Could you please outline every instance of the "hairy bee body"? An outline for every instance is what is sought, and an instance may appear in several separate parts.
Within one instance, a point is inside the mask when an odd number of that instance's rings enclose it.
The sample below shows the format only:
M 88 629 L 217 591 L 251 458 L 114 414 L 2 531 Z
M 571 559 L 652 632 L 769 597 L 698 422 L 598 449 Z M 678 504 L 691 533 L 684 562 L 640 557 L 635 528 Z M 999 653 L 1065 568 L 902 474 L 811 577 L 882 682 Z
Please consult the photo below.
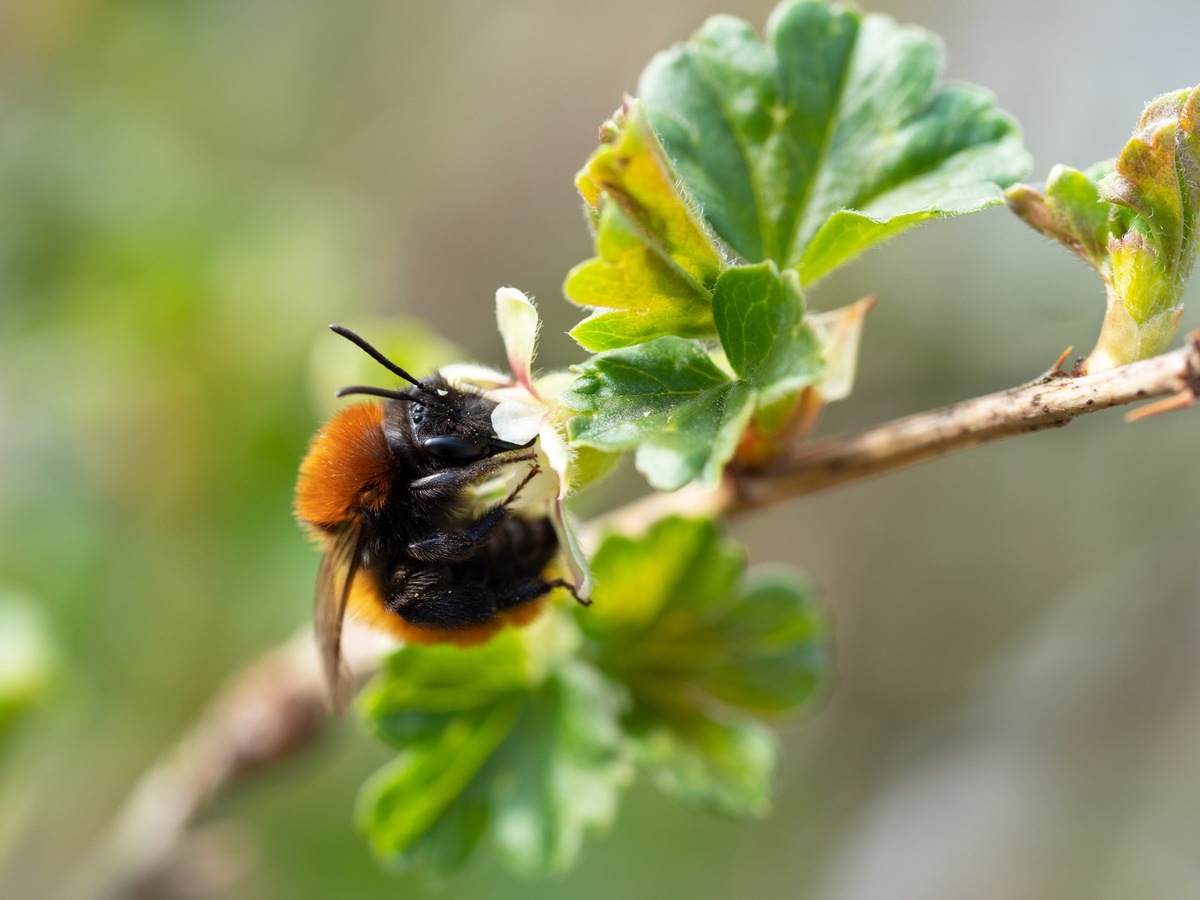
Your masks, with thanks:
M 319 431 L 301 465 L 296 494 L 296 516 L 325 548 L 316 588 L 315 617 L 317 640 L 337 707 L 344 707 L 349 684 L 340 659 L 342 620 L 347 612 L 375 627 L 411 642 L 480 643 L 506 624 L 524 624 L 537 614 L 543 598 L 554 588 L 571 586 L 544 574 L 559 550 L 553 523 L 543 515 L 517 514 L 512 502 L 538 470 L 534 450 L 499 440 L 490 421 L 496 403 L 479 393 L 453 386 L 438 373 L 417 382 L 352 333 L 335 328 L 413 385 L 402 391 L 350 387 L 339 393 L 376 393 L 385 401 L 356 403 L 342 409 Z M 524 465 L 525 474 L 499 503 L 481 508 L 472 495 L 476 486 Z

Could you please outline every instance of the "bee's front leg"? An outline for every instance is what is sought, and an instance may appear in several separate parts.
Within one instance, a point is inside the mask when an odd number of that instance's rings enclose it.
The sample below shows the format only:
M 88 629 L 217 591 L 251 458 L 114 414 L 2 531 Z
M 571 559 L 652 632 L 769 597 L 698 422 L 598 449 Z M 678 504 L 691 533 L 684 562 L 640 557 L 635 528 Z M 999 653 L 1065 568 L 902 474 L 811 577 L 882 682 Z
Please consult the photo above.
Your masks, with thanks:
M 528 461 L 534 462 L 534 471 L 537 471 L 535 454 L 530 451 L 519 455 L 487 457 L 456 468 L 445 468 L 426 476 L 412 480 L 408 489 L 414 500 L 432 503 L 453 499 L 463 491 L 483 480 L 488 476 L 513 463 Z
M 541 470 L 535 464 L 502 502 L 490 509 L 461 531 L 439 531 L 408 545 L 407 552 L 412 558 L 421 561 L 452 563 L 465 561 L 474 556 L 478 547 L 508 515 L 507 507 L 514 502 L 520 492 Z

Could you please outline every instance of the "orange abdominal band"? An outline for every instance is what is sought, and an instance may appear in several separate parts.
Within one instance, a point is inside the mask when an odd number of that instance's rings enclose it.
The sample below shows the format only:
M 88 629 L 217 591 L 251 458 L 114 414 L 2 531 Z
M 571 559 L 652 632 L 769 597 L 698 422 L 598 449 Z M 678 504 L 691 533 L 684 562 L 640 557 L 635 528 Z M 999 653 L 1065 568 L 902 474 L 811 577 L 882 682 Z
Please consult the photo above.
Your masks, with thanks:
M 388 610 L 378 589 L 369 573 L 360 571 L 355 578 L 348 601 L 348 611 L 355 619 L 372 628 L 382 631 L 408 643 L 420 644 L 451 643 L 463 646 L 472 646 L 484 643 L 505 626 L 523 626 L 537 617 L 544 607 L 545 599 L 540 598 L 510 610 L 500 612 L 488 622 L 463 628 L 443 629 L 417 626 Z

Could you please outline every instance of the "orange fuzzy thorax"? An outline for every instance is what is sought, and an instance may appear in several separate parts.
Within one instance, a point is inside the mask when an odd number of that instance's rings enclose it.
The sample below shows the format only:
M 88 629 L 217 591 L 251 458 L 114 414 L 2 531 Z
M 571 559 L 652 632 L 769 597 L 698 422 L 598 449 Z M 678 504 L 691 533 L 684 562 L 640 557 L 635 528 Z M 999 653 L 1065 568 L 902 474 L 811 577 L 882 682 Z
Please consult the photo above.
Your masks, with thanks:
M 347 523 L 360 507 L 379 508 L 385 503 L 397 464 L 383 433 L 383 405 L 376 403 L 356 403 L 343 408 L 316 434 L 301 465 L 295 499 L 296 516 L 303 522 L 319 530 L 331 530 Z

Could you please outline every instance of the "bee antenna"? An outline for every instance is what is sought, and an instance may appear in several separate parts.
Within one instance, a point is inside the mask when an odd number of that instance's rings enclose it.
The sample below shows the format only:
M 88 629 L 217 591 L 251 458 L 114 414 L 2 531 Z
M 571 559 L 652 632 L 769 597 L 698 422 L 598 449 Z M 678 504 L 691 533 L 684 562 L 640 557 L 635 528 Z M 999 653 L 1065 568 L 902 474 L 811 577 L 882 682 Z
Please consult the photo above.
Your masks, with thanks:
M 331 331 L 349 340 L 390 371 L 419 388 L 422 387 L 419 381 L 405 370 L 390 360 L 377 349 L 363 338 L 354 332 L 340 325 L 332 324 L 329 327 Z M 356 388 L 351 392 L 362 393 L 370 393 L 372 392 Z M 340 397 L 343 392 L 339 392 Z
M 386 398 L 411 402 L 424 407 L 446 407 L 435 394 L 409 373 L 386 357 L 376 348 L 358 334 L 340 325 L 330 324 L 330 330 L 352 342 L 387 369 L 413 385 L 420 391 L 428 395 L 429 399 L 421 399 L 409 393 L 364 386 L 355 386 L 344 388 L 337 392 L 336 396 L 341 397 L 350 394 L 367 394 Z
M 376 396 L 401 401 L 411 402 L 421 406 L 427 406 L 432 405 L 425 400 L 404 391 L 395 391 L 369 386 L 352 386 L 339 389 L 334 396 L 338 398 L 353 394 L 362 394 Z

